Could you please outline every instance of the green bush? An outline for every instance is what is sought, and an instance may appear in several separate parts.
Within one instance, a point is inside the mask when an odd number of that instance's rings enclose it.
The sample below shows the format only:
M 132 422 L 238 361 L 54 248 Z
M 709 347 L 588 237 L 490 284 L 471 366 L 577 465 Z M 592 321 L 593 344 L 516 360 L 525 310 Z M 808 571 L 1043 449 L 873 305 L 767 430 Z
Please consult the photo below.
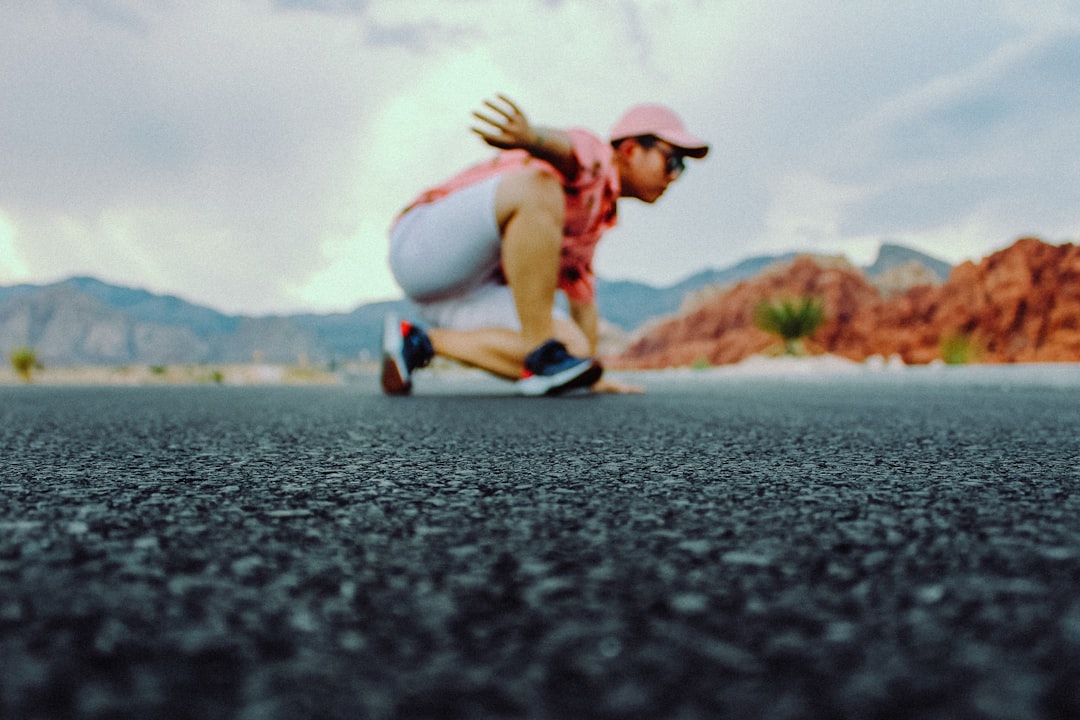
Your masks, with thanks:
M 945 336 L 941 339 L 940 348 L 942 359 L 947 365 L 964 365 L 977 362 L 981 354 L 981 349 L 978 343 L 968 334 L 958 332 L 950 335 Z
M 42 367 L 33 348 L 27 347 L 21 347 L 11 352 L 10 359 L 12 366 L 18 375 L 26 382 L 31 382 L 33 371 Z
M 783 340 L 785 352 L 790 355 L 799 355 L 798 341 L 813 334 L 825 320 L 825 309 L 822 301 L 812 297 L 803 297 L 796 300 L 784 300 L 774 303 L 763 301 L 756 306 L 754 313 L 754 323 L 756 327 L 766 332 L 777 335 Z

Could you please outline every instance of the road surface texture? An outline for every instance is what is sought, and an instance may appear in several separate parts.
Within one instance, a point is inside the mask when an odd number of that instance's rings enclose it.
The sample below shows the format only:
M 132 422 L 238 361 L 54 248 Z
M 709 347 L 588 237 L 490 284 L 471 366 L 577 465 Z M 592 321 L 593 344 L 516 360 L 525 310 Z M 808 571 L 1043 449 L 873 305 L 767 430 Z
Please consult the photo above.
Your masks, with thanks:
M 1032 380 L 1020 370 L 860 373 L 840 378 L 749 377 L 707 373 L 660 376 L 645 396 L 520 399 L 498 386 L 426 379 L 411 398 L 384 398 L 373 379 L 336 388 L 153 387 L 133 388 L 0 387 L 0 716 L 6 719 L 601 718 L 985 718 L 1080 718 L 1080 377 L 1069 367 Z

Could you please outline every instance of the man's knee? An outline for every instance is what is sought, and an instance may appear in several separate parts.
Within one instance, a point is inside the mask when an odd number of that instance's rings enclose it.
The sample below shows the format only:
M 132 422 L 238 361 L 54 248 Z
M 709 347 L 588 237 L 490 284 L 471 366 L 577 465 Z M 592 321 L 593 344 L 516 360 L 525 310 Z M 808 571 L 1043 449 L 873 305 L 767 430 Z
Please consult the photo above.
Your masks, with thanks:
M 516 215 L 525 214 L 553 222 L 561 229 L 565 212 L 565 196 L 560 180 L 549 172 L 536 168 L 525 168 L 506 176 L 501 180 L 496 191 L 496 214 L 498 223 L 501 229 Z

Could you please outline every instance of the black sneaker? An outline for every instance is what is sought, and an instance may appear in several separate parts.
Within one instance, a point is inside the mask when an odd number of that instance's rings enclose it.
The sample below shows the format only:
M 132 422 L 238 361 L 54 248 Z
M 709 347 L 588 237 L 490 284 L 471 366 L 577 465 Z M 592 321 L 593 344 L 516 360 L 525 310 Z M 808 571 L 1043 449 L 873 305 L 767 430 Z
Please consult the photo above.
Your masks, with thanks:
M 427 335 L 419 328 L 406 321 L 399 321 L 395 315 L 389 313 L 384 319 L 382 346 L 382 361 L 381 384 L 384 393 L 391 395 L 408 395 L 412 389 L 411 375 L 414 370 L 428 365 L 435 354 L 433 347 Z
M 555 395 L 572 389 L 591 386 L 600 378 L 603 370 L 600 364 L 592 358 L 578 358 L 569 354 L 564 344 L 555 340 L 549 340 L 526 356 L 522 377 L 515 383 L 518 393 L 529 396 Z

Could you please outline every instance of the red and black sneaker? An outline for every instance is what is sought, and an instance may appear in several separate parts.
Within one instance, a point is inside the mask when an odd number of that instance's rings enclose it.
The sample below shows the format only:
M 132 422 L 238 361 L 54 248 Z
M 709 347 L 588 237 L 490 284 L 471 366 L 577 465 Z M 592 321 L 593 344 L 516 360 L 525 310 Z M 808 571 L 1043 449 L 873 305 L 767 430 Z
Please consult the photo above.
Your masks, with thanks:
M 427 366 L 435 355 L 434 349 L 427 335 L 418 327 L 406 321 L 400 321 L 392 312 L 383 319 L 381 387 L 387 395 L 406 395 L 412 392 L 412 371 Z
M 529 396 L 556 395 L 572 389 L 587 387 L 593 385 L 601 376 L 603 369 L 599 362 L 592 358 L 580 358 L 570 355 L 563 343 L 553 339 L 544 343 L 526 357 L 522 376 L 514 385 L 520 394 Z

